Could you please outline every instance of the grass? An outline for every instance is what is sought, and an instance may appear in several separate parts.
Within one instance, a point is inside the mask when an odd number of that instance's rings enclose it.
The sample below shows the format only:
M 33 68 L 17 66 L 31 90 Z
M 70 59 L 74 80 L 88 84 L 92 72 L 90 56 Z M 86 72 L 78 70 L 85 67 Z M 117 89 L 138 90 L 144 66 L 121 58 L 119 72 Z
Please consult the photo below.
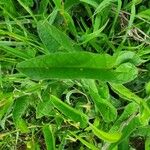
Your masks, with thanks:
M 32 0 L 28 1 L 24 0 L 1 0 L 0 3 L 0 103 L 0 149 L 3 150 L 71 150 L 81 150 L 85 149 L 98 150 L 150 150 L 150 145 L 150 63 L 150 2 L 146 0 L 114 0 L 64 0 Z

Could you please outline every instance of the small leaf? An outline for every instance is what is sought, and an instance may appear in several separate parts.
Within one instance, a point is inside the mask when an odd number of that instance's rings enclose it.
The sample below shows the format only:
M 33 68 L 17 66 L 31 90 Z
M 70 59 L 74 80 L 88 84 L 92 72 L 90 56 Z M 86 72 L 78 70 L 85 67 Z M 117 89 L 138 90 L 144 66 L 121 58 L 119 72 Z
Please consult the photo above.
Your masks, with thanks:
M 4 129 L 5 128 L 5 124 L 7 120 L 6 114 L 7 116 L 8 114 L 8 113 L 11 109 L 14 101 L 13 98 L 12 94 L 8 93 L 7 95 L 5 92 L 5 94 L 1 92 L 0 93 L 0 126 Z
M 142 61 L 139 56 L 134 53 L 135 52 L 129 51 L 120 51 L 122 52 L 118 52 L 120 53 L 115 55 L 117 55 L 116 65 L 120 65 L 120 64 L 129 62 L 135 65 L 138 65 L 142 63 Z
M 82 44 L 86 43 L 96 38 L 101 36 L 101 32 L 104 30 L 108 23 L 108 20 L 101 28 L 97 30 L 92 33 L 83 35 L 80 40 L 82 40 Z
M 145 150 L 149 150 L 150 148 L 150 137 L 147 137 L 145 141 Z
M 55 40 L 51 34 L 51 32 L 49 32 L 48 26 L 50 25 L 48 24 L 44 23 L 46 24 L 38 24 L 37 28 L 39 36 L 44 45 L 45 45 L 46 51 L 48 53 L 57 52 L 55 51 L 59 50 L 60 46 L 60 44 Z
M 149 133 L 150 129 L 150 125 L 146 125 L 148 126 L 142 126 L 136 129 L 132 135 L 132 137 L 142 136 L 143 137 L 150 137 L 150 131 Z
M 47 10 L 47 5 L 48 7 L 49 0 L 41 0 L 40 3 L 40 5 L 38 11 L 39 14 L 45 14 Z
M 137 69 L 133 64 L 129 63 L 124 63 L 120 65 L 116 70 L 117 74 L 118 72 L 118 77 L 117 75 L 116 80 L 117 80 L 119 84 L 120 81 L 120 83 L 124 81 L 122 80 L 127 81 L 129 81 L 127 82 L 131 81 L 136 78 L 138 74 L 138 70 Z M 120 71 L 120 76 L 119 74 Z

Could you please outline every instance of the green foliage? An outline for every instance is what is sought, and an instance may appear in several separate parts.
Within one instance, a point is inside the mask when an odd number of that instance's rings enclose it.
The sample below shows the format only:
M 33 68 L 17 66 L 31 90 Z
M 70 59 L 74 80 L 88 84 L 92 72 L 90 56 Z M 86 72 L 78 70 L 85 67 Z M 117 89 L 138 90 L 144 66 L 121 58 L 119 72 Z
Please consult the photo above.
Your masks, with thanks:
M 150 150 L 150 128 L 149 124 L 150 120 L 150 30 L 150 1 L 142 0 L 123 1 L 119 0 L 19 0 L 1 0 L 0 3 L 0 100 L 0 150 L 15 149 L 40 150 L 44 149 L 51 150 L 57 149 L 60 150 L 78 150 L 87 149 L 96 150 L 100 149 L 105 150 L 145 149 Z
M 118 132 L 114 133 L 107 133 L 103 131 L 96 128 L 96 127 L 92 125 L 89 127 L 91 127 L 94 134 L 99 138 L 104 140 L 105 141 L 106 141 L 110 143 L 114 143 L 118 141 L 121 137 L 121 133 L 116 133 Z
M 87 87 L 90 95 L 92 97 L 92 101 L 93 100 L 98 111 L 99 111 L 103 118 L 105 122 L 110 122 L 115 120 L 117 116 L 117 109 L 110 103 L 109 99 L 105 99 L 100 96 L 99 93 L 99 92 L 94 81 L 92 80 L 86 80 L 85 79 L 84 84 L 86 84 Z
M 121 64 L 119 67 L 115 66 L 115 57 L 110 56 L 105 54 L 101 55 L 91 53 L 79 52 L 70 53 L 72 52 L 68 53 L 56 53 L 42 56 L 27 60 L 27 61 L 19 63 L 17 66 L 18 70 L 25 74 L 31 78 L 36 80 L 45 79 L 50 79 L 54 78 L 63 79 L 80 79 L 84 78 L 91 79 L 98 79 L 104 81 L 108 81 L 112 82 L 121 83 L 127 82 L 134 79 L 137 75 L 137 69 L 132 64 L 128 63 Z M 126 74 L 129 72 L 131 74 Z
M 27 126 L 23 119 L 22 120 L 22 116 L 25 112 L 28 107 L 29 103 L 29 99 L 28 98 L 24 96 L 25 97 L 21 97 L 17 99 L 16 100 L 13 111 L 12 113 L 14 122 L 17 128 L 21 128 L 19 129 L 23 132 L 27 132 L 28 130 Z
M 69 118 L 74 121 L 81 124 L 78 124 L 82 127 L 80 128 L 85 128 L 87 126 L 88 120 L 87 116 L 85 115 L 81 112 L 80 112 L 75 109 L 74 109 L 61 101 L 61 100 L 56 97 L 52 95 L 50 99 L 54 106 L 61 112 Z
M 48 150 L 55 150 L 55 141 L 52 129 L 51 125 L 45 125 L 43 128 L 43 132 L 44 136 L 47 149 Z

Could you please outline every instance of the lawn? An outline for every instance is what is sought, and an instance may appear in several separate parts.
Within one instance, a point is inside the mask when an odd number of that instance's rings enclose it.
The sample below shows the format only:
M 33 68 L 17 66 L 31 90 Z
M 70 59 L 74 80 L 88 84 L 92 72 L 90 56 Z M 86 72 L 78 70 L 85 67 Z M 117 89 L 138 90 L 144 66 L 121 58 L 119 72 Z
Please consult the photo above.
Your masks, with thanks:
M 150 0 L 0 0 L 0 150 L 150 150 Z

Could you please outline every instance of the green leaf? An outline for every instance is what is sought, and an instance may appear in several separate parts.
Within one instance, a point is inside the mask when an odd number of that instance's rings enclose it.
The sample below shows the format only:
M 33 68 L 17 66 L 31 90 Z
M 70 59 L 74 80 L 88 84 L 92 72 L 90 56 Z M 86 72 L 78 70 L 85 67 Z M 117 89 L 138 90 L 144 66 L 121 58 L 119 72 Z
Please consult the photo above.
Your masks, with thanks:
M 146 125 L 148 126 L 142 126 L 136 129 L 132 135 L 132 137 L 142 136 L 143 137 L 150 137 L 150 131 L 149 133 L 150 129 L 150 125 Z
M 129 138 L 124 139 L 118 146 L 117 145 L 118 149 L 123 150 L 129 150 L 130 148 Z M 114 150 L 114 149 L 113 148 L 113 150 Z
M 79 1 L 84 2 L 96 8 L 98 7 L 98 4 L 96 0 L 81 0 Z
M 150 108 L 148 104 L 144 101 L 143 100 L 140 107 L 140 111 L 139 118 L 143 125 L 148 125 L 150 120 Z
M 52 53 L 50 52 L 56 52 L 58 49 L 59 51 L 60 45 L 55 39 L 55 37 L 54 39 L 51 33 L 48 28 L 50 25 L 48 23 L 42 24 L 39 23 L 37 27 L 38 33 L 41 40 L 45 46 L 47 52 L 50 53 L 48 52 Z
M 109 89 L 107 83 L 104 82 L 100 82 L 98 86 L 97 87 L 100 97 L 104 99 L 110 99 Z
M 34 1 L 32 0 L 21 0 L 26 6 L 31 7 L 34 5 Z
M 79 136 L 78 137 L 75 133 L 71 132 L 70 133 L 74 136 L 82 143 L 88 148 L 92 150 L 100 150 L 98 148 L 94 146 L 95 145 L 88 142 Z
M 31 56 L 25 52 L 22 51 L 16 48 L 12 48 L 8 46 L 0 45 L 0 48 L 7 53 L 8 53 L 14 56 L 18 57 L 22 59 L 29 59 L 33 57 Z
M 61 6 L 62 1 L 60 0 L 53 0 L 54 3 L 57 9 L 62 9 L 62 4 Z
M 17 16 L 18 14 L 15 7 L 15 3 L 11 0 L 1 0 L 0 3 L 4 4 L 3 5 L 3 9 L 9 13 L 13 15 L 11 16 Z
M 120 53 L 115 55 L 117 55 L 116 65 L 120 65 L 120 64 L 129 62 L 135 65 L 138 65 L 142 63 L 142 61 L 139 56 L 134 53 L 135 52 L 129 51 L 120 51 L 122 52 L 118 52 Z
M 128 81 L 127 82 L 131 81 L 136 78 L 138 74 L 138 70 L 137 69 L 133 64 L 129 63 L 124 63 L 120 65 L 116 70 L 117 74 L 118 73 L 117 79 L 115 79 L 119 82 L 117 83 L 121 82 L 120 83 L 124 81 Z M 119 75 L 120 72 L 122 74 Z
M 17 0 L 20 5 L 27 11 L 34 20 L 36 22 L 37 22 L 36 18 L 31 9 L 29 8 L 33 6 L 31 5 L 34 5 L 33 0 L 28 1 L 30 0 L 26 1 L 27 0 Z
M 86 115 L 79 111 L 78 111 L 75 109 L 71 107 L 65 103 L 63 102 L 58 98 L 52 95 L 51 98 L 51 100 L 54 106 L 61 112 L 70 119 L 76 122 L 77 124 L 79 121 L 81 128 L 85 128 L 86 127 L 88 123 L 88 119 Z
M 40 3 L 40 5 L 38 11 L 39 14 L 45 14 L 47 10 L 47 5 L 48 7 L 49 0 L 41 0 Z
M 128 82 L 132 80 L 136 77 L 137 73 L 137 70 L 133 64 L 127 63 L 120 65 L 115 71 L 115 57 L 105 54 L 99 55 L 101 54 L 97 54 L 85 52 L 74 52 L 72 53 L 55 53 L 47 55 L 40 56 L 20 63 L 17 65 L 17 69 L 31 78 L 36 80 L 57 78 L 62 79 L 98 79 L 104 81 L 108 81 L 118 83 L 123 83 Z
M 43 132 L 46 145 L 47 150 L 55 150 L 55 140 L 51 125 L 44 125 L 43 128 Z
M 64 12 L 64 16 L 67 22 L 68 26 L 69 29 L 72 34 L 76 37 L 78 36 L 78 34 L 73 20 L 70 14 L 66 12 Z
M 52 25 L 57 17 L 58 11 L 56 8 L 55 9 L 54 8 L 52 12 L 49 16 L 49 24 Z M 47 39 L 46 39 L 46 35 L 47 36 L 45 32 L 45 40 L 48 40 L 47 41 L 42 41 L 44 42 L 42 43 L 47 42 L 49 40 Z M 43 38 L 43 40 L 44 40 L 44 34 L 43 33 L 43 37 L 42 36 L 41 35 L 41 40 Z M 39 35 L 40 33 L 41 32 L 42 34 L 42 31 L 39 30 Z M 47 31 L 44 27 L 43 30 Z M 38 26 L 37 25 L 37 27 L 38 27 Z M 52 45 L 51 44 L 51 46 L 52 46 Z
M 145 86 L 146 94 L 149 95 L 150 95 L 150 81 L 148 82 L 147 82 Z
M 37 26 L 38 32 L 41 39 L 43 43 L 46 47 L 49 52 L 54 52 L 58 51 L 61 46 L 61 49 L 64 49 L 68 51 L 74 51 L 81 50 L 81 48 L 74 43 L 67 35 L 58 29 L 54 26 L 49 24 L 49 23 L 44 21 L 40 21 Z
M 111 84 L 111 86 L 115 93 L 116 92 L 121 98 L 131 101 L 133 101 L 140 105 L 143 100 L 141 100 L 143 99 L 139 97 L 124 86 L 120 84 L 111 83 L 110 86 Z
M 99 111 L 103 118 L 105 122 L 109 122 L 114 121 L 117 117 L 117 109 L 112 105 L 108 99 L 104 99 L 99 95 L 98 90 L 97 88 L 94 80 L 84 80 L 85 84 L 89 87 L 87 87 L 89 91 L 89 93 L 92 98 L 92 99 L 94 102 L 98 111 Z
M 130 103 L 125 107 L 123 112 L 119 117 L 115 123 L 113 125 L 110 130 L 111 132 L 114 131 L 118 131 L 127 120 L 128 122 L 128 120 L 134 113 L 138 111 L 138 104 L 137 104 L 133 102 Z
M 112 4 L 110 3 L 117 1 L 115 0 L 103 0 L 96 9 L 94 14 L 100 13 L 102 11 L 107 7 L 110 5 Z
M 150 20 L 150 9 L 147 9 L 137 14 L 137 16 L 141 17 L 145 19 Z
M 137 128 L 142 125 L 141 124 L 141 123 L 138 117 L 136 117 L 132 118 L 132 119 L 123 129 L 121 133 L 122 133 L 122 135 L 119 141 L 115 143 L 110 145 L 109 150 L 111 150 L 116 146 L 123 141 L 128 137 L 129 137 L 132 132 Z
M 79 0 L 66 0 L 64 6 L 66 11 L 67 10 L 68 12 L 69 9 L 76 5 L 81 1 Z
M 0 93 L 0 121 L 2 124 L 2 120 L 5 115 L 5 113 L 6 115 L 13 103 L 13 98 L 12 94 L 8 93 L 7 95 L 5 92 L 5 94 L 1 92 Z
M 44 101 L 40 102 L 36 108 L 36 117 L 37 119 L 42 117 L 45 116 L 53 116 L 54 114 L 53 110 L 53 106 L 50 100 L 46 101 Z
M 116 142 L 120 139 L 122 134 L 118 132 L 110 133 L 105 132 L 101 130 L 90 124 L 90 127 L 95 135 L 99 138 L 107 142 L 112 143 Z
M 22 116 L 25 112 L 29 105 L 29 98 L 26 96 L 21 96 L 23 97 L 18 97 L 20 98 L 16 99 L 12 115 L 13 115 L 13 118 L 16 128 L 18 128 L 23 132 L 28 132 L 28 129 L 26 124 L 22 118 Z
M 141 121 L 141 123 L 142 121 L 144 125 L 147 125 L 150 119 L 150 109 L 146 102 L 141 98 L 132 92 L 124 86 L 123 85 L 111 83 L 111 86 L 114 91 L 118 94 L 119 94 L 119 96 L 127 100 L 136 102 L 138 104 L 141 111 L 139 117 Z
M 117 117 L 117 109 L 107 100 L 102 98 L 98 95 L 93 93 L 92 95 L 94 103 L 95 103 L 98 110 L 101 114 L 105 122 L 109 122 L 114 121 Z
M 108 23 L 108 20 L 101 28 L 89 34 L 84 34 L 81 38 L 80 40 L 82 40 L 82 44 L 86 43 L 96 38 L 101 36 L 101 32 L 104 30 Z
M 145 150 L 149 150 L 150 148 L 150 137 L 147 137 L 145 141 Z

